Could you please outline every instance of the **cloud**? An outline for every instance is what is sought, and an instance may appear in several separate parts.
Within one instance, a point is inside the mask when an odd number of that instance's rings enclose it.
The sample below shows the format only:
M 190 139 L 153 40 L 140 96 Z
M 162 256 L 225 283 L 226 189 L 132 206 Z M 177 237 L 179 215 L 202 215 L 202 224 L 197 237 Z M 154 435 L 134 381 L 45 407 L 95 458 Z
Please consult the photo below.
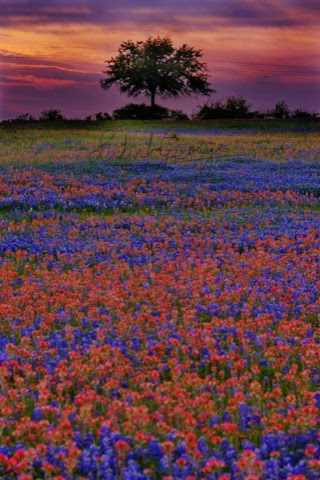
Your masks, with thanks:
M 292 2 L 293 4 L 300 8 L 303 8 L 304 10 L 308 10 L 311 12 L 316 12 L 320 13 L 320 5 L 319 0 L 296 0 Z
M 0 22 L 7 25 L 10 24 L 17 26 L 17 22 L 21 25 L 26 25 L 40 22 L 45 23 L 65 23 L 87 21 L 92 14 L 92 8 L 90 8 L 90 2 L 86 0 L 82 1 L 78 0 L 73 1 L 69 0 L 49 0 L 45 2 L 42 0 L 0 0 Z
M 70 65 L 67 63 L 56 61 L 51 61 L 43 59 L 38 58 L 31 55 L 27 56 L 15 51 L 11 51 L 4 49 L 0 49 L 0 65 L 3 71 L 9 65 L 33 66 L 39 66 L 37 67 L 45 66 L 59 68 L 64 68 L 69 69 Z
M 256 0 L 199 0 L 195 2 L 188 2 L 184 0 L 164 0 L 154 5 L 148 0 L 120 0 L 116 2 L 109 0 L 46 0 L 0 0 L 0 25 L 18 25 L 31 26 L 35 24 L 39 25 L 80 23 L 103 24 L 109 25 L 130 22 L 144 26 L 152 25 L 175 26 L 179 28 L 193 23 L 193 27 L 205 22 L 208 26 L 226 24 L 253 26 L 273 26 L 284 27 L 317 23 L 317 12 L 320 12 L 319 2 L 315 0 Z M 186 22 L 185 18 L 190 18 L 193 22 Z
M 13 86 L 26 86 L 31 85 L 37 88 L 46 90 L 56 88 L 70 86 L 68 87 L 76 86 L 78 87 L 89 86 L 93 87 L 99 85 L 100 74 L 96 73 L 91 73 L 85 70 L 74 68 L 70 65 L 61 62 L 49 61 L 30 56 L 26 56 L 4 50 L 0 50 L 2 57 L 0 64 L 1 66 L 0 85 Z
M 266 0 L 262 2 L 259 0 L 229 0 L 225 2 L 212 2 L 205 0 L 201 3 L 203 7 L 202 14 L 205 10 L 209 16 L 219 18 L 232 23 L 233 25 L 283 27 L 296 26 L 311 23 L 316 18 L 310 18 L 309 9 L 305 7 L 304 2 L 296 2 L 293 0 Z
M 57 79 L 50 77 L 39 77 L 34 75 L 28 74 L 25 75 L 21 74 L 15 74 L 13 75 L 6 75 L 0 76 L 0 85 L 5 85 L 9 86 L 11 85 L 20 86 L 24 86 L 29 84 L 40 88 L 46 89 L 50 89 L 55 87 L 76 85 L 78 84 L 75 80 L 69 79 Z
M 12 69 L 0 75 L 0 82 L 9 85 L 32 85 L 38 88 L 41 88 L 46 90 L 62 86 L 76 86 L 80 87 L 86 85 L 93 87 L 97 86 L 99 81 L 99 75 L 85 74 L 69 71 L 62 71 L 51 68 L 35 68 L 29 68 L 24 71 L 20 68 L 19 70 Z

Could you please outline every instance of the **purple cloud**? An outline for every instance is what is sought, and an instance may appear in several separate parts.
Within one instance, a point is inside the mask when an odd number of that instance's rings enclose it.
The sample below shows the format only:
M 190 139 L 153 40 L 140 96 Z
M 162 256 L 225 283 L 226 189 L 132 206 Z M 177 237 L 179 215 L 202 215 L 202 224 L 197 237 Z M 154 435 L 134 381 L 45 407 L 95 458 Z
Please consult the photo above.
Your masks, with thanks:
M 60 23 L 61 24 L 75 23 L 110 24 L 128 22 L 145 25 L 149 23 L 160 25 L 179 26 L 186 23 L 182 18 L 189 14 L 196 26 L 198 21 L 206 20 L 208 25 L 229 23 L 235 25 L 260 26 L 275 26 L 284 27 L 317 23 L 316 13 L 320 11 L 318 0 L 266 0 L 262 2 L 258 0 L 198 0 L 198 2 L 187 2 L 183 0 L 165 0 L 155 5 L 150 4 L 150 0 L 120 0 L 116 2 L 109 0 L 46 0 L 0 0 L 0 25 L 23 25 Z

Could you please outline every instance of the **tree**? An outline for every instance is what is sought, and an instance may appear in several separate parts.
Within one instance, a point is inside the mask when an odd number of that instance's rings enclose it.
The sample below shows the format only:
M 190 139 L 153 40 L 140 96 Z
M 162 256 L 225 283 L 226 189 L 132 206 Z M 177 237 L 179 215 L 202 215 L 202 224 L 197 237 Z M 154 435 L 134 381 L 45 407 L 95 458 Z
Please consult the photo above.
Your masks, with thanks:
M 107 90 L 114 84 L 118 84 L 121 92 L 133 97 L 143 94 L 150 97 L 151 110 L 156 106 L 155 99 L 157 95 L 163 98 L 195 94 L 208 95 L 214 91 L 209 85 L 206 64 L 199 61 L 202 56 L 202 52 L 184 44 L 180 47 L 175 49 L 170 38 L 150 37 L 145 41 L 134 42 L 130 40 L 122 43 L 118 51 L 118 56 L 106 61 L 107 69 L 103 72 L 108 76 L 100 81 L 101 87 Z
M 283 118 L 287 118 L 290 116 L 290 112 L 287 103 L 284 101 L 281 101 L 277 102 L 274 108 L 271 112 L 271 114 L 274 118 L 278 118 L 282 119 Z
M 231 96 L 227 98 L 227 99 L 225 107 L 228 112 L 230 117 L 233 118 L 245 118 L 248 116 L 250 108 L 251 108 L 251 104 L 249 103 L 241 96 L 239 97 Z
M 53 121 L 57 121 L 64 120 L 64 118 L 60 110 L 54 109 L 48 109 L 50 110 L 45 110 L 41 112 L 40 120 L 43 120 L 48 121 L 46 120 Z

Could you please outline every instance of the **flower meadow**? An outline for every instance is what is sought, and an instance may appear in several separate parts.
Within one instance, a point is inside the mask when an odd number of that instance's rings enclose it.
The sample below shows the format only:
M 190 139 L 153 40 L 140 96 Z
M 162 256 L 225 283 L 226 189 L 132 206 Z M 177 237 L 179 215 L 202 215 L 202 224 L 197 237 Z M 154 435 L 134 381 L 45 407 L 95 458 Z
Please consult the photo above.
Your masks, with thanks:
M 153 160 L 165 160 L 169 162 L 176 162 L 172 155 L 165 155 L 166 151 L 172 154 L 177 150 L 179 156 L 191 160 L 200 159 L 203 145 L 224 145 L 224 150 L 218 154 L 282 161 L 313 161 L 320 156 L 319 137 L 319 124 L 313 123 L 290 125 L 259 125 L 250 128 L 243 125 L 231 128 L 228 125 L 217 127 L 214 122 L 188 122 L 183 125 L 172 122 L 150 122 L 150 126 L 145 122 L 133 121 L 134 125 L 128 121 L 114 121 L 100 127 L 53 129 L 44 126 L 40 128 L 0 128 L 0 164 L 31 165 L 38 166 L 51 161 L 70 164 L 82 161 L 95 160 L 99 157 L 112 159 L 121 156 L 125 157 L 139 153 L 139 160 L 145 160 L 142 154 L 148 152 L 148 146 L 152 134 Z M 103 144 L 105 148 L 91 156 L 90 152 L 98 149 Z M 162 154 L 153 150 L 162 143 Z M 191 147 L 196 150 L 194 156 L 190 151 Z M 124 148 L 126 142 L 131 145 Z M 149 153 L 146 160 L 150 160 Z
M 0 177 L 0 478 L 6 480 L 93 480 L 97 479 L 152 480 L 315 480 L 320 478 L 320 166 L 319 159 L 274 161 L 254 158 L 217 159 L 205 165 L 194 162 L 178 163 L 143 161 L 115 167 L 103 161 L 64 160 L 52 156 L 35 166 L 1 166 Z

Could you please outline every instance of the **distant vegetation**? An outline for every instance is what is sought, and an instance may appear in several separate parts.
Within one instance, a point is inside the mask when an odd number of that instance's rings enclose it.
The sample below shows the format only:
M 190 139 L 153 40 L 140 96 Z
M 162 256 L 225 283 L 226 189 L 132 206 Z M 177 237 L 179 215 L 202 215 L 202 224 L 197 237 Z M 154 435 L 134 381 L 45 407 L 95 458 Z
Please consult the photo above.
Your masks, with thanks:
M 218 100 L 214 103 L 204 105 L 199 108 L 195 116 L 198 119 L 204 120 L 213 119 L 219 119 L 242 118 L 253 118 L 259 112 L 250 112 L 251 104 L 246 101 L 243 97 L 229 96 L 225 102 Z
M 158 105 L 154 105 L 154 107 L 148 106 L 144 104 L 136 104 L 130 103 L 121 108 L 114 110 L 111 118 L 119 120 L 129 119 L 146 120 L 150 119 L 159 120 L 165 119 L 182 120 L 189 120 L 189 117 L 185 113 L 180 110 L 171 110 L 165 107 Z
M 267 119 L 283 119 L 287 118 L 296 119 L 317 119 L 319 114 L 299 109 L 294 111 L 290 111 L 286 101 L 278 101 L 275 105 L 273 109 L 265 111 L 252 111 L 250 103 L 242 97 L 229 96 L 225 102 L 218 100 L 214 103 L 204 105 L 200 107 L 195 115 L 195 119 L 207 120 L 212 119 L 250 119 L 254 118 Z
M 242 97 L 230 96 L 224 101 L 219 100 L 199 106 L 197 110 L 193 115 L 189 116 L 181 110 L 170 109 L 156 104 L 152 107 L 145 104 L 138 104 L 130 103 L 122 107 L 115 110 L 110 114 L 106 112 L 101 112 L 85 117 L 85 119 L 73 118 L 66 118 L 59 109 L 50 109 L 42 111 L 38 119 L 29 113 L 22 114 L 13 119 L 2 121 L 2 124 L 48 123 L 48 124 L 64 122 L 77 122 L 86 123 L 107 121 L 114 120 L 176 120 L 183 121 L 196 120 L 235 119 L 281 119 L 304 120 L 319 120 L 319 113 L 309 112 L 305 110 L 298 109 L 291 111 L 285 101 L 278 101 L 271 110 L 263 111 L 252 111 L 250 103 Z

